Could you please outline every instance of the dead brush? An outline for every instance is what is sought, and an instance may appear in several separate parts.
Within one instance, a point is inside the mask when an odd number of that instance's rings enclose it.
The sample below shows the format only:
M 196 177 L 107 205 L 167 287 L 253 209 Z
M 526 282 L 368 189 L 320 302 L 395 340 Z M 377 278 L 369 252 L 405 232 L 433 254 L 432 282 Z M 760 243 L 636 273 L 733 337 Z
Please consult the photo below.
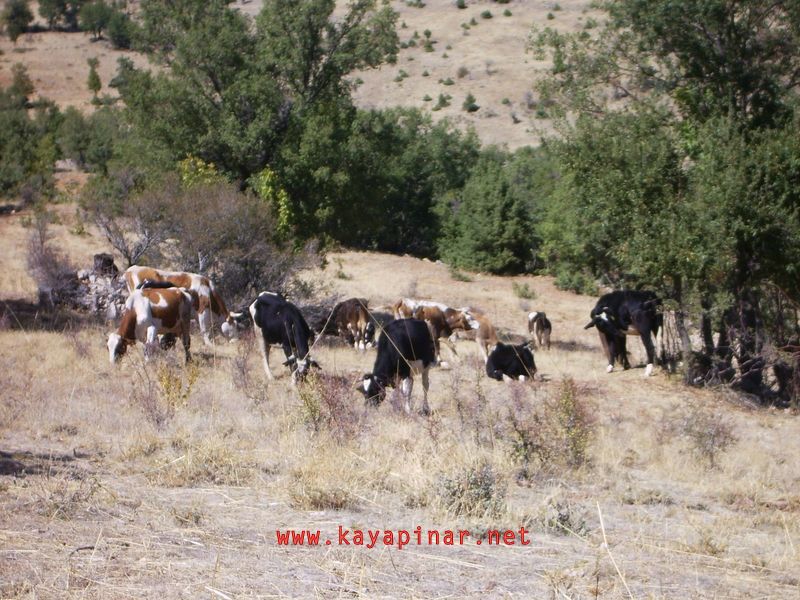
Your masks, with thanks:
M 86 509 L 102 486 L 99 483 L 95 477 L 77 478 L 71 477 L 66 474 L 58 474 L 48 473 L 46 477 L 39 480 L 33 488 L 32 499 L 33 508 L 35 512 L 49 519 L 69 520 L 75 516 L 81 511 Z
M 353 490 L 359 486 L 359 478 L 364 466 L 355 462 L 353 453 L 344 451 L 337 443 L 331 446 L 323 442 L 311 446 L 301 461 L 290 473 L 291 478 L 287 489 L 290 505 L 300 510 L 339 510 L 357 507 L 358 496 Z
M 301 402 L 302 419 L 312 430 L 316 434 L 323 430 L 329 432 L 333 438 L 341 442 L 352 438 L 362 431 L 365 411 L 353 401 L 352 382 L 346 377 L 329 373 L 314 371 L 297 387 Z
M 199 376 L 199 367 L 194 363 L 188 363 L 183 367 L 173 355 L 162 355 L 148 364 L 140 357 L 132 358 L 131 362 L 133 366 L 136 383 L 132 386 L 129 398 L 132 404 L 142 410 L 147 420 L 157 428 L 162 428 L 174 417 L 177 410 L 187 405 L 194 386 Z
M 438 504 L 448 515 L 481 518 L 491 518 L 498 517 L 504 514 L 506 510 L 506 504 L 505 500 L 507 487 L 503 478 L 493 465 L 485 461 L 477 461 L 453 473 L 441 475 L 435 485 Z
M 251 331 L 240 337 L 235 349 L 235 354 L 230 362 L 230 371 L 232 386 L 241 392 L 256 405 L 263 403 L 268 397 L 269 383 L 262 378 L 253 378 L 253 370 L 247 365 L 254 345 L 254 336 Z
M 153 483 L 170 487 L 189 487 L 206 484 L 240 486 L 249 484 L 253 479 L 257 470 L 257 464 L 252 460 L 249 452 L 237 447 L 235 441 L 216 434 L 212 434 L 182 439 L 177 450 L 182 452 L 178 457 L 165 459 L 161 466 L 148 472 L 147 477 Z
M 695 455 L 712 469 L 716 468 L 721 454 L 738 442 L 738 438 L 735 434 L 732 421 L 719 411 L 710 410 L 696 406 L 682 412 L 672 419 L 668 419 L 664 427 L 670 433 L 688 440 Z
M 24 368 L 21 369 L 9 362 L 5 364 L 6 372 L 3 392 L 0 396 L 0 428 L 8 428 L 12 426 L 22 417 L 30 412 L 30 407 L 40 404 L 40 397 L 35 390 L 33 373 Z
M 483 362 L 479 359 L 473 364 L 474 378 L 469 382 L 465 382 L 461 377 L 458 369 L 451 372 L 449 383 L 450 393 L 463 435 L 471 435 L 476 445 L 493 448 L 498 436 L 498 430 L 501 418 L 497 410 L 492 406 L 487 397 L 484 385 L 486 379 L 483 373 Z
M 505 415 L 506 437 L 511 441 L 511 457 L 520 467 L 518 478 L 531 479 L 534 465 L 545 471 L 560 470 L 564 468 L 579 468 L 589 463 L 589 446 L 596 430 L 596 421 L 592 416 L 593 410 L 583 391 L 570 378 L 564 378 L 556 389 L 544 398 L 531 398 L 531 387 L 513 383 L 509 384 L 510 402 Z

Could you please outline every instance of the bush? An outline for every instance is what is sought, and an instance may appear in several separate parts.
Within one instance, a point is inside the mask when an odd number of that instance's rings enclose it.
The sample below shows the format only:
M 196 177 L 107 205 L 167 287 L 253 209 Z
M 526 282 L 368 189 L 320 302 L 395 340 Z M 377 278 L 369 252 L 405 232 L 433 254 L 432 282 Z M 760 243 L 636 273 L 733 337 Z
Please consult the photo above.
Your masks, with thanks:
M 102 31 L 106 29 L 114 13 L 114 9 L 103 0 L 95 0 L 84 4 L 80 10 L 78 17 L 79 23 L 81 30 L 91 32 L 96 40 L 102 36 Z
M 480 109 L 480 106 L 476 104 L 475 98 L 470 92 L 465 99 L 462 105 L 463 110 L 470 112 L 475 112 Z
M 559 270 L 556 275 L 555 284 L 559 289 L 571 291 L 580 294 L 595 296 L 598 294 L 598 286 L 596 281 L 587 271 L 571 270 L 567 267 Z
M 111 16 L 108 22 L 107 32 L 112 45 L 115 49 L 130 49 L 134 30 L 134 25 L 129 16 L 120 10 L 115 10 Z
M 519 298 L 532 300 L 536 299 L 537 295 L 535 291 L 530 287 L 528 283 L 524 283 L 512 282 L 512 290 L 514 295 Z
M 9 0 L 0 14 L 0 20 L 8 37 L 15 43 L 18 38 L 22 33 L 26 32 L 29 25 L 33 20 L 34 16 L 28 5 L 28 0 Z
M 456 3 L 457 8 L 461 9 L 465 9 L 467 8 L 466 1 L 464 0 L 457 0 Z
M 463 78 L 469 74 L 469 69 L 463 65 L 458 68 L 457 73 L 456 73 L 458 78 Z
M 530 388 L 522 384 L 513 384 L 509 386 L 511 397 L 505 420 L 507 434 L 511 441 L 511 457 L 520 467 L 519 478 L 531 479 L 535 466 L 547 473 L 569 468 L 579 468 L 589 463 L 588 449 L 595 432 L 594 409 L 586 399 L 582 390 L 570 378 L 566 378 L 542 401 L 532 402 L 528 396 Z
M 461 516 L 481 518 L 489 518 L 501 516 L 505 510 L 506 485 L 501 476 L 497 473 L 492 465 L 486 462 L 479 462 L 448 475 L 441 475 L 437 483 L 437 497 L 440 504 L 447 513 L 453 516 Z
M 491 12 L 492 11 L 486 10 L 481 13 L 481 17 L 484 19 L 491 19 L 493 16 Z

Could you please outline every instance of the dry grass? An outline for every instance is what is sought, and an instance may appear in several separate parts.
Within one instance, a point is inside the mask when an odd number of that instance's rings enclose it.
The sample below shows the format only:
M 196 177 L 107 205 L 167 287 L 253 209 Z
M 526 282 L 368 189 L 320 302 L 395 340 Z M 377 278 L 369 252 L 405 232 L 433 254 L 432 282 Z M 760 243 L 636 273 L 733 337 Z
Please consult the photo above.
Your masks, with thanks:
M 45 597 L 211 596 L 258 597 L 273 595 L 436 596 L 454 592 L 461 596 L 627 597 L 626 583 L 634 597 L 790 597 L 797 594 L 800 529 L 799 471 L 800 423 L 787 412 L 746 410 L 710 392 L 686 389 L 663 373 L 644 381 L 641 369 L 606 375 L 597 339 L 581 329 L 593 299 L 559 292 L 548 278 L 522 277 L 554 324 L 553 350 L 536 352 L 543 381 L 508 386 L 485 378 L 474 342 L 461 339 L 452 369 L 431 372 L 431 418 L 405 414 L 388 403 L 368 409 L 352 386 L 375 358 L 335 344 L 314 348 L 324 371 L 300 388 L 292 387 L 286 368 L 276 367 L 277 381 L 267 384 L 252 340 L 206 348 L 194 337 L 195 365 L 187 372 L 178 350 L 144 366 L 138 346 L 117 368 L 108 364 L 103 327 L 77 325 L 67 333 L 8 328 L 0 331 L 0 360 L 4 389 L 0 404 L 1 455 L 0 498 L 0 596 Z M 350 252 L 335 254 L 327 271 L 308 273 L 341 294 L 370 297 L 372 307 L 386 304 L 413 285 L 419 296 L 482 307 L 506 336 L 526 331 L 525 315 L 507 280 L 471 273 L 471 281 L 453 281 L 445 266 L 409 258 Z M 472 532 L 470 544 L 452 547 L 362 548 L 332 546 L 322 549 L 276 546 L 275 529 L 318 529 L 335 542 L 338 526 L 385 529 L 464 528 Z M 531 547 L 491 547 L 474 543 L 489 530 L 524 527 L 531 531 Z M 164 418 L 156 420 L 141 401 L 142 393 L 154 400 Z M 641 348 L 631 343 L 634 364 L 642 361 Z M 726 430 L 737 443 L 721 445 Z M 713 447 L 713 469 L 706 451 Z

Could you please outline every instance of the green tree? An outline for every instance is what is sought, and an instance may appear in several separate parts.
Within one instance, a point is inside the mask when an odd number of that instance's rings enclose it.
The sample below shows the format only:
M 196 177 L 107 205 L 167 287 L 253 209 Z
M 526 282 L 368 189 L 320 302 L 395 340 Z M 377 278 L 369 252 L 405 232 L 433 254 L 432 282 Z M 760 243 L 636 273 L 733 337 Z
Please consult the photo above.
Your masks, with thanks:
M 129 49 L 132 43 L 135 25 L 128 15 L 119 9 L 115 9 L 110 17 L 107 28 L 108 37 L 114 48 L 121 49 Z
M 672 0 L 608 0 L 600 5 L 610 15 L 607 24 L 591 33 L 560 34 L 551 29 L 534 30 L 533 49 L 540 55 L 549 54 L 553 60 L 552 77 L 537 86 L 543 96 L 557 101 L 566 109 L 597 114 L 608 109 L 609 88 L 613 89 L 612 98 L 642 99 L 655 93 L 666 93 L 684 116 L 703 121 L 717 115 L 727 115 L 754 126 L 774 124 L 787 115 L 787 103 L 800 78 L 800 9 L 796 2 L 761 0 L 692 0 L 681 3 L 679 10 Z
M 485 151 L 472 170 L 463 188 L 444 198 L 439 206 L 443 221 L 443 230 L 439 245 L 442 259 L 457 267 L 497 273 L 518 273 L 532 268 L 534 255 L 538 242 L 534 233 L 534 225 L 532 197 L 535 192 L 531 187 L 530 155 L 510 156 L 495 149 Z
M 79 23 L 81 30 L 91 32 L 95 40 L 102 37 L 102 32 L 107 28 L 115 10 L 103 0 L 94 0 L 83 5 L 80 9 L 78 16 Z
M 27 0 L 9 0 L 0 14 L 0 22 L 2 22 L 5 32 L 14 43 L 22 33 L 26 32 L 29 25 L 33 20 L 34 16 L 29 7 Z
M 54 29 L 56 25 L 63 17 L 67 8 L 67 2 L 64 0 L 39 0 L 38 5 L 38 11 L 41 17 L 46 20 L 50 29 Z
M 90 69 L 87 81 L 87 87 L 93 94 L 95 98 L 102 87 L 102 83 L 99 76 L 97 69 L 100 61 L 95 57 L 86 60 Z

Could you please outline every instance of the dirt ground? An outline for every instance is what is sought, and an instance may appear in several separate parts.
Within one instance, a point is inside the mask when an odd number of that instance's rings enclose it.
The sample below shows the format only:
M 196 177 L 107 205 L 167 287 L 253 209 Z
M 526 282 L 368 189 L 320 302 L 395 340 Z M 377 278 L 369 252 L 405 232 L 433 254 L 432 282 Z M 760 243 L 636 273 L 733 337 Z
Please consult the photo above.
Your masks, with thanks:
M 539 377 L 534 383 L 509 385 L 486 379 L 473 341 L 460 340 L 449 369 L 435 369 L 431 376 L 431 417 L 404 414 L 393 397 L 378 408 L 366 407 L 353 385 L 371 366 L 375 356 L 326 340 L 313 348 L 325 376 L 307 391 L 293 387 L 274 350 L 270 361 L 278 379 L 267 382 L 252 338 L 203 348 L 200 336 L 193 336 L 194 366 L 186 368 L 176 352 L 145 365 L 139 347 L 118 366 L 110 366 L 104 339 L 111 326 L 65 317 L 53 332 L 35 315 L 0 322 L 0 598 L 494 597 L 593 598 L 800 598 L 800 467 L 800 422 L 788 412 L 757 408 L 728 394 L 686 388 L 663 372 L 644 380 L 641 344 L 631 340 L 633 370 L 606 374 L 596 334 L 582 329 L 594 299 L 558 291 L 548 277 L 503 278 L 469 273 L 453 277 L 445 265 L 406 257 L 356 252 L 330 253 L 327 268 L 304 275 L 345 296 L 366 296 L 374 310 L 404 294 L 483 308 L 507 338 L 525 335 L 525 310 L 545 310 L 554 325 L 552 350 L 536 350 Z M 522 468 L 510 418 L 538 409 L 547 428 L 548 406 L 563 395 L 565 377 L 573 379 L 576 397 L 590 412 L 585 461 L 570 466 L 557 451 Z M 425 529 L 466 529 L 472 536 L 461 546 L 339 546 L 338 527 L 411 531 L 418 525 Z M 34 296 L 20 263 L 26 238 L 25 215 L 0 216 L 0 269 L 17 273 L 0 281 L 0 299 Z M 64 205 L 54 240 L 78 262 L 104 246 L 96 234 L 72 234 L 71 208 Z M 331 546 L 278 546 L 275 530 L 320 530 Z M 529 529 L 531 545 L 491 546 L 479 536 L 488 529 L 520 529 Z M 333 421 L 319 420 L 317 399 L 327 394 L 341 402 Z M 472 490 L 459 510 L 451 504 L 455 480 Z M 527 300 L 514 295 L 514 283 L 528 285 Z M 413 394 L 419 407 L 419 382 Z

